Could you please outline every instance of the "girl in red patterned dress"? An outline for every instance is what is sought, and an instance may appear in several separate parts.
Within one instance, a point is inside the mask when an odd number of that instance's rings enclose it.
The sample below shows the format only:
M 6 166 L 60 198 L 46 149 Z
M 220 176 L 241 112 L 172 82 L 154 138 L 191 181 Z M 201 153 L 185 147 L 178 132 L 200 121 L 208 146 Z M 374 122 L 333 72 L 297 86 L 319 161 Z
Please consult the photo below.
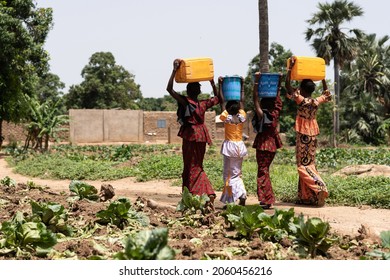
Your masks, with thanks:
M 255 83 L 253 89 L 253 100 L 255 108 L 255 115 L 252 122 L 254 129 L 257 134 L 252 147 L 256 149 L 256 158 L 258 166 L 257 181 L 257 193 L 260 206 L 265 209 L 271 208 L 275 201 L 275 197 L 273 191 L 270 176 L 270 166 L 275 156 L 277 149 L 282 148 L 282 142 L 279 135 L 278 128 L 279 118 L 282 107 L 282 102 L 280 96 L 280 78 L 279 81 L 278 90 L 276 98 L 262 98 L 259 103 L 258 90 L 258 84 L 261 74 L 256 72 L 255 77 Z
M 294 100 L 298 104 L 298 108 L 295 125 L 296 135 L 296 162 L 298 169 L 299 178 L 298 189 L 298 199 L 297 204 L 306 204 L 315 205 L 321 207 L 325 205 L 325 200 L 329 194 L 325 183 L 317 171 L 315 163 L 315 158 L 317 143 L 316 137 L 319 133 L 319 128 L 316 119 L 316 113 L 320 104 L 331 100 L 331 94 L 327 88 L 326 81 L 322 79 L 323 91 L 321 96 L 313 99 L 311 96 L 315 89 L 315 83 L 309 79 L 302 80 L 299 88 L 293 88 L 290 83 L 291 81 L 291 70 L 295 62 L 293 56 L 287 73 L 286 80 L 287 98 Z
M 210 81 L 215 96 L 206 100 L 199 101 L 198 97 L 201 92 L 200 87 L 200 83 L 196 82 L 187 83 L 187 97 L 179 94 L 173 90 L 173 81 L 181 62 L 180 58 L 174 60 L 172 73 L 168 82 L 167 89 L 171 96 L 176 99 L 179 105 L 186 109 L 178 135 L 183 139 L 182 146 L 182 151 L 184 167 L 182 174 L 182 188 L 187 187 L 191 194 L 198 195 L 208 194 L 211 206 L 213 205 L 216 196 L 213 188 L 203 168 L 203 162 L 206 149 L 206 145 L 212 143 L 208 130 L 204 122 L 206 110 L 214 106 L 219 104 L 218 92 L 213 79 Z

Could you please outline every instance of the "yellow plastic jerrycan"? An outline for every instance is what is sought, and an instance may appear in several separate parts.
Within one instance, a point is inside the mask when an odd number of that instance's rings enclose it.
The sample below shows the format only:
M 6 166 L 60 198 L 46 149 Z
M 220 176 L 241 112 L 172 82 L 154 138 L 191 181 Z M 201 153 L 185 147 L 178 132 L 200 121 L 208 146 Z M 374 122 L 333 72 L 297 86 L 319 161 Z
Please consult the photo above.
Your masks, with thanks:
M 175 81 L 178 83 L 185 83 L 205 81 L 211 81 L 214 77 L 214 69 L 213 60 L 208 57 L 200 57 L 198 58 L 189 58 L 183 59 L 175 76 Z
M 318 81 L 324 79 L 326 72 L 325 60 L 323 58 L 317 57 L 298 56 L 294 56 L 295 59 L 295 63 L 292 69 L 291 74 L 291 80 L 297 80 L 310 79 L 314 81 Z M 287 61 L 287 68 L 289 68 L 291 57 Z

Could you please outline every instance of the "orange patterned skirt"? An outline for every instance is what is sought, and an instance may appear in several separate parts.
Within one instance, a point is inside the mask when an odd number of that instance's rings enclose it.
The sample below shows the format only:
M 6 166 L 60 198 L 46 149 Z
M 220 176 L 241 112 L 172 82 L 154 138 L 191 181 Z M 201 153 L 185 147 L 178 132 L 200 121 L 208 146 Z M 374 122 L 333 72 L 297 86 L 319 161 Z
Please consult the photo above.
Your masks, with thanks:
M 298 188 L 298 199 L 297 203 L 303 204 L 318 205 L 318 194 L 323 191 L 325 198 L 329 196 L 329 194 L 325 183 L 319 174 L 316 167 L 315 162 L 315 158 L 317 145 L 317 141 L 316 136 L 310 136 L 303 134 L 297 132 L 296 137 L 296 159 L 298 170 L 299 177 Z

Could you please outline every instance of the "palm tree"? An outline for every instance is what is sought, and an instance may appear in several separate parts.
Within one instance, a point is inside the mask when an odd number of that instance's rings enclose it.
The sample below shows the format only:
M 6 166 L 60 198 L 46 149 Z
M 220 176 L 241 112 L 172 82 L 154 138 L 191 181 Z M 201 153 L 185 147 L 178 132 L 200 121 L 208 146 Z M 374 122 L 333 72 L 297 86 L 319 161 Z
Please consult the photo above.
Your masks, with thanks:
M 349 32 L 355 36 L 350 38 L 343 30 L 342 24 L 349 22 L 356 17 L 364 15 L 361 7 L 345 0 L 337 0 L 332 3 L 319 3 L 318 6 L 319 11 L 313 15 L 311 19 L 307 20 L 310 26 L 319 25 L 315 28 L 309 27 L 305 33 L 307 42 L 313 39 L 311 45 L 317 53 L 317 56 L 324 58 L 328 66 L 333 59 L 334 69 L 335 95 L 336 95 L 333 125 L 334 125 L 333 134 L 333 146 L 337 146 L 336 136 L 339 132 L 339 113 L 340 91 L 340 75 L 339 71 L 345 62 L 351 61 L 356 57 L 358 46 L 358 41 L 362 33 L 359 29 L 349 29 Z
M 259 66 L 261 73 L 265 73 L 269 72 L 269 34 L 268 11 L 268 1 L 266 0 L 259 0 L 258 2 L 259 18 L 259 49 L 260 59 Z
M 390 53 L 390 47 L 385 44 L 389 39 L 389 35 L 377 40 L 375 33 L 370 35 L 365 35 L 360 45 L 359 57 L 348 66 L 342 75 L 343 85 L 345 85 L 344 92 L 348 98 L 345 104 L 348 104 L 346 119 L 345 127 L 352 128 L 363 132 L 370 130 L 370 133 L 362 133 L 365 137 L 366 142 L 379 143 L 384 136 L 384 132 L 386 132 L 386 126 L 379 126 L 384 120 L 389 118 L 389 104 L 390 73 L 389 69 L 390 65 L 390 61 L 388 57 Z M 366 125 L 362 125 L 361 116 L 367 120 Z M 364 107 L 359 110 L 352 111 L 353 107 L 357 108 L 360 106 Z M 359 101 L 362 105 L 356 105 Z M 376 106 L 372 106 L 374 102 Z M 359 122 L 361 124 L 356 126 Z

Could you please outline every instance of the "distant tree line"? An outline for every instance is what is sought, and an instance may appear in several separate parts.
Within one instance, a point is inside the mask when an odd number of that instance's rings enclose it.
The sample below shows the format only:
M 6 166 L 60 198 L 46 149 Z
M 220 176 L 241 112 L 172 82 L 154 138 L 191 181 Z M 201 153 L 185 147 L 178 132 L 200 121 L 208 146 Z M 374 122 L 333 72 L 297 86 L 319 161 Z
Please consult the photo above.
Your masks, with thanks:
M 133 109 L 149 111 L 176 111 L 177 103 L 162 89 L 162 98 L 143 98 L 140 86 L 136 83 L 134 75 L 116 63 L 115 58 L 111 52 L 97 52 L 92 54 L 87 65 L 81 70 L 82 82 L 77 85 L 71 85 L 68 92 L 63 92 L 65 86 L 58 76 L 50 71 L 49 65 L 50 57 L 44 49 L 46 38 L 53 25 L 53 11 L 49 8 L 37 8 L 32 0 L 23 1 L 0 1 L 0 147 L 2 143 L 2 122 L 27 123 L 29 134 L 26 140 L 26 149 L 30 146 L 45 150 L 48 137 L 54 137 L 63 123 L 67 123 L 68 109 Z M 337 141 L 348 143 L 378 145 L 390 143 L 390 56 L 389 35 L 379 38 L 374 34 L 365 34 L 360 30 L 352 29 L 351 37 L 344 33 L 343 23 L 363 14 L 363 10 L 352 2 L 338 0 L 331 3 L 319 4 L 317 13 L 307 20 L 309 27 L 306 31 L 306 38 L 320 57 L 324 57 L 327 63 L 334 60 L 339 82 L 334 85 L 333 90 L 337 91 L 335 101 L 321 107 L 318 116 L 322 136 L 332 142 L 331 137 L 337 136 Z M 286 74 L 286 60 L 294 53 L 273 41 L 269 48 L 267 65 L 269 72 Z M 248 70 L 244 77 L 245 107 L 247 111 L 253 110 L 252 89 L 254 73 L 259 70 L 264 58 L 257 53 L 248 64 Z M 282 97 L 284 105 L 280 121 L 280 130 L 288 136 L 289 141 L 294 141 L 293 125 L 295 120 L 296 106 L 292 101 L 286 100 L 282 91 Z M 210 93 L 205 92 L 201 98 L 207 98 Z M 221 109 L 217 106 L 213 109 L 219 114 Z M 335 135 L 335 125 L 340 127 Z M 335 111 L 339 114 L 335 120 Z

